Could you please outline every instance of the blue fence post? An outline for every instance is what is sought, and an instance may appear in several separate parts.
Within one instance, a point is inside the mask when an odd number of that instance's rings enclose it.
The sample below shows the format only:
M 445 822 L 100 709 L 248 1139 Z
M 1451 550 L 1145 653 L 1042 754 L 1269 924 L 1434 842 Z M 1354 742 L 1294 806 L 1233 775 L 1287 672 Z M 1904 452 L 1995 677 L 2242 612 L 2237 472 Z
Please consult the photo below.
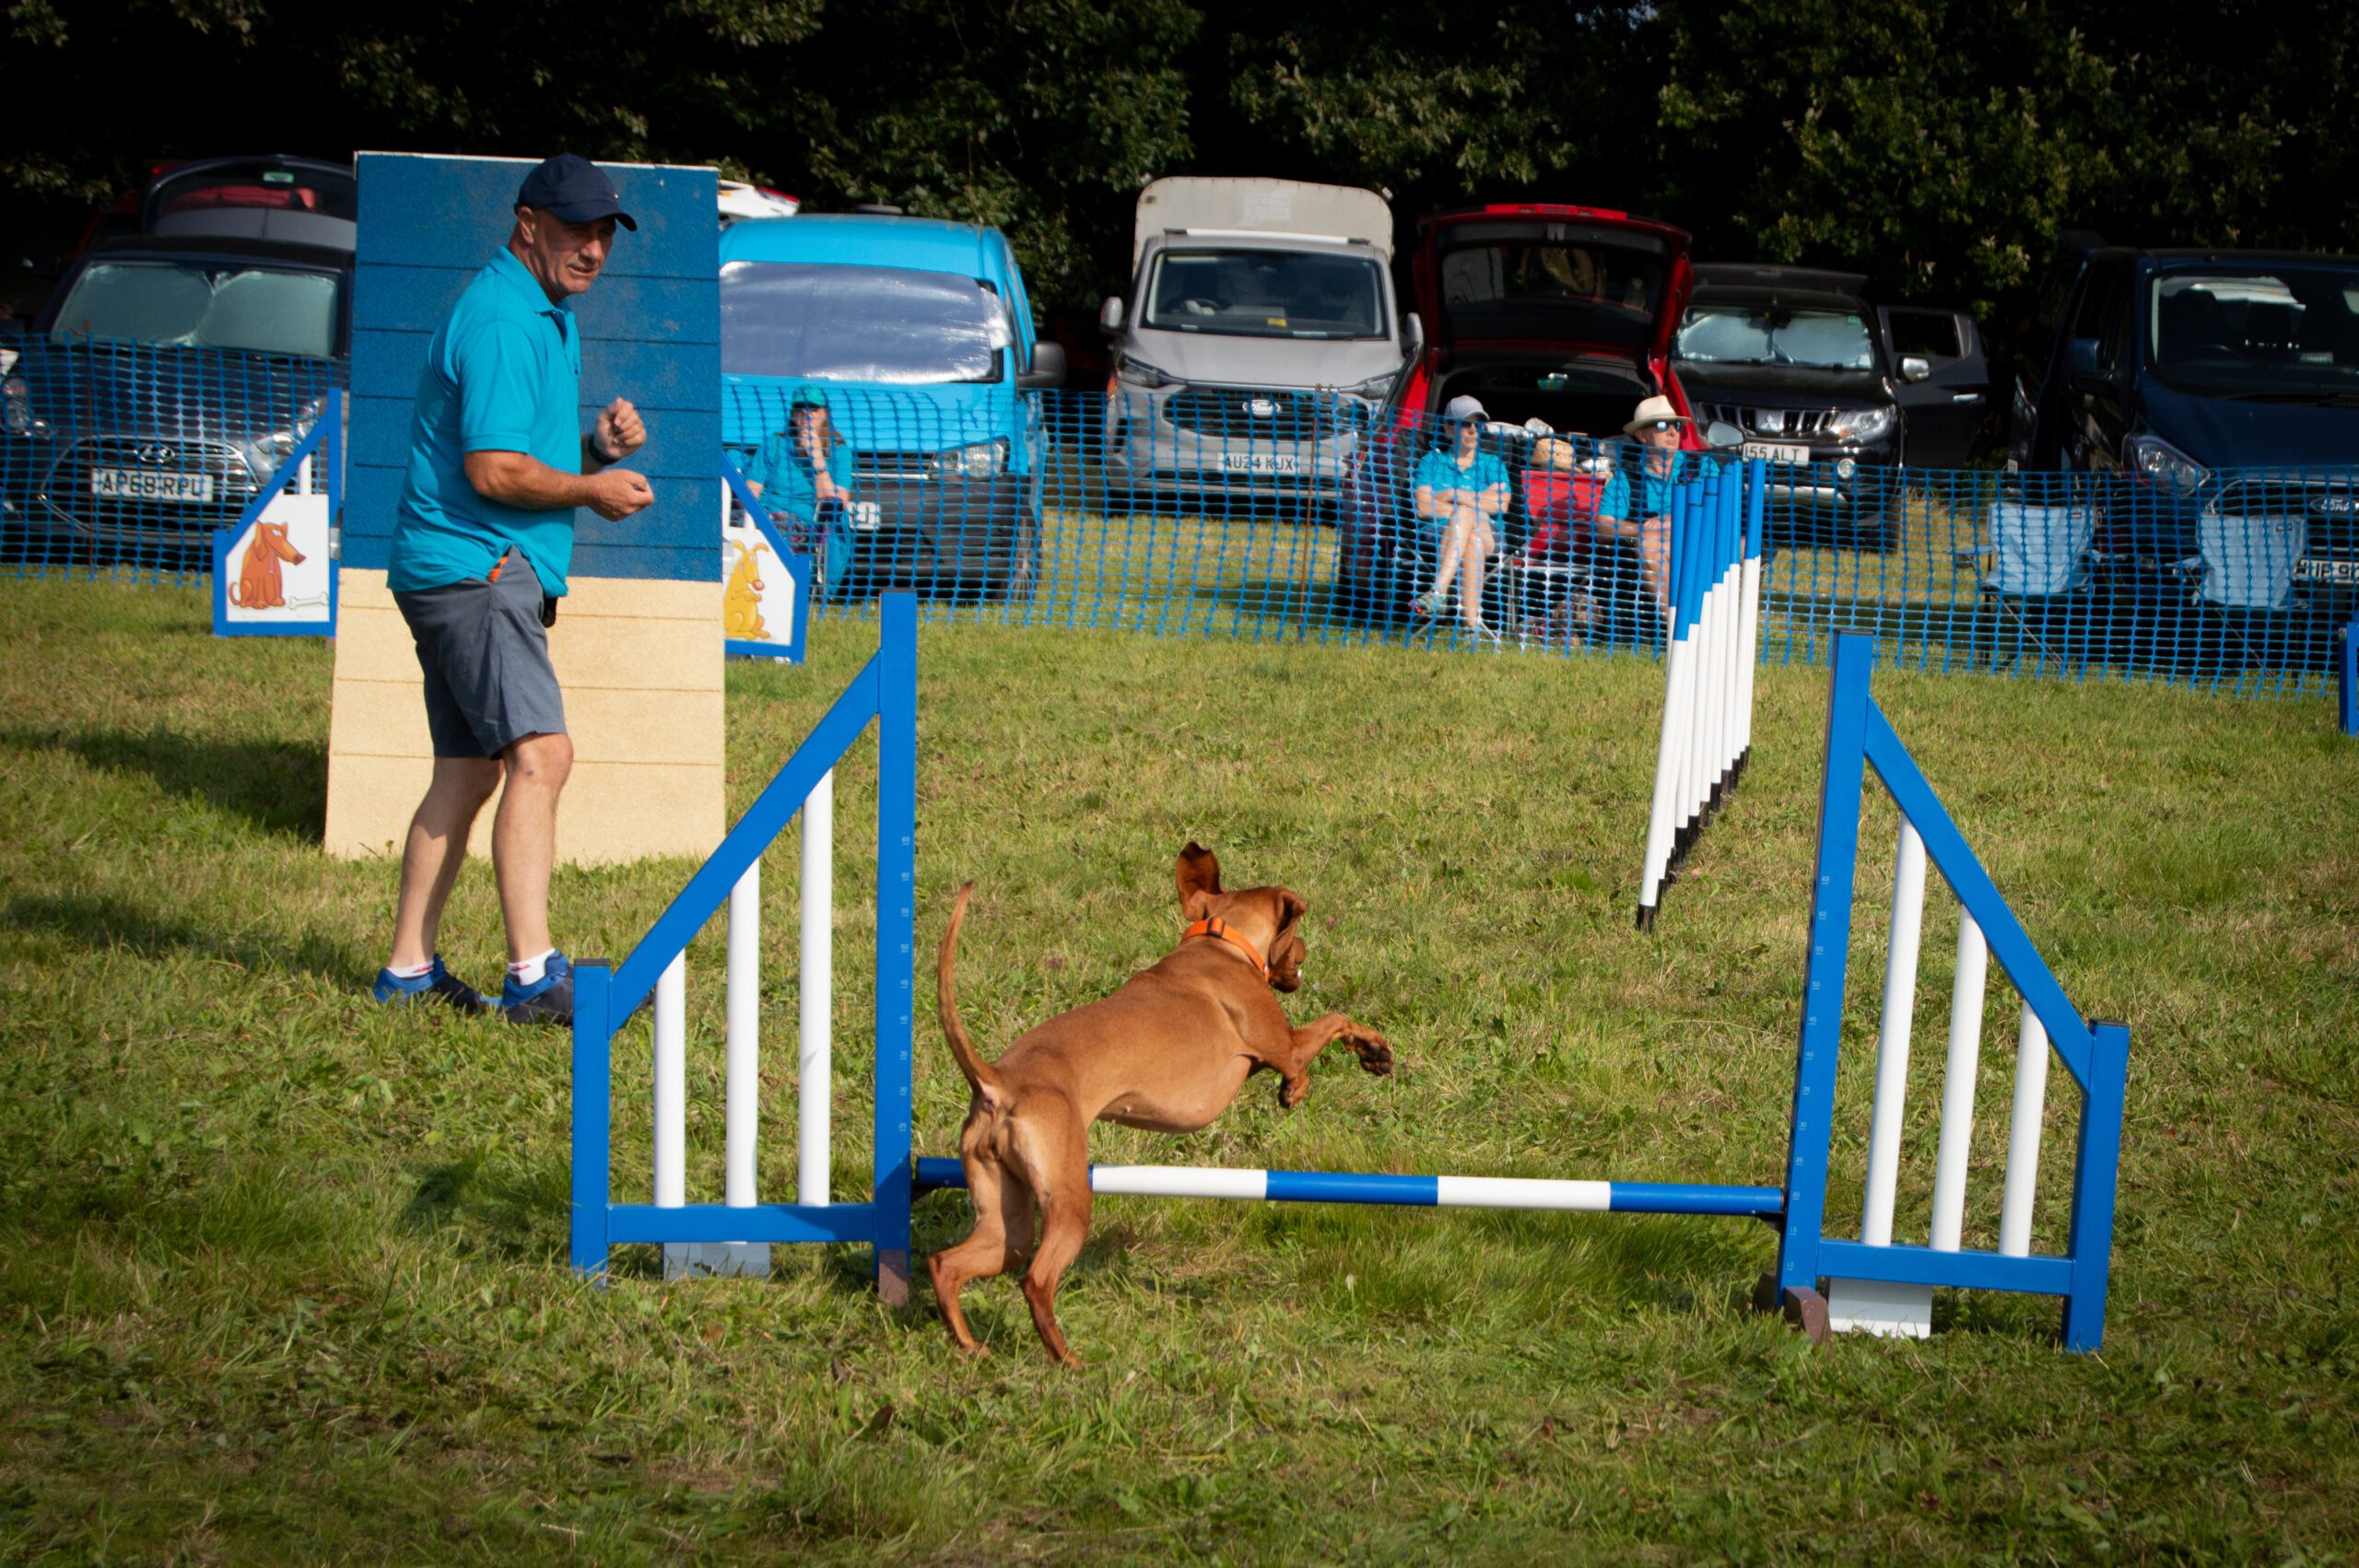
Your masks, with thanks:
M 2342 629 L 2339 662 L 2340 676 L 2339 688 L 2340 727 L 2344 735 L 2359 736 L 2359 612 Z
M 2098 1020 L 2092 1026 L 2093 1042 L 2077 1147 L 2071 1229 L 2071 1285 L 2065 1301 L 2061 1335 L 2064 1349 L 2086 1353 L 2100 1349 L 2104 1327 L 2125 1103 L 2130 1032 L 2125 1024 Z
M 875 1279 L 880 1298 L 893 1306 L 906 1302 L 909 1287 L 910 1209 L 912 1199 L 912 980 L 914 959 L 914 855 L 917 724 L 917 612 L 915 595 L 903 591 L 885 595 L 880 605 L 878 880 L 876 956 L 874 1136 Z
M 611 1141 L 611 1073 L 610 969 L 603 961 L 585 960 L 575 966 L 575 1007 L 572 1026 L 572 1082 L 570 1260 L 575 1269 L 603 1284 L 607 1269 Z
M 1838 634 L 1835 640 L 1802 1023 L 1790 1125 L 1785 1212 L 1778 1273 L 1778 1293 L 1816 1292 L 1848 955 L 1853 907 L 1873 639 L 1858 634 Z

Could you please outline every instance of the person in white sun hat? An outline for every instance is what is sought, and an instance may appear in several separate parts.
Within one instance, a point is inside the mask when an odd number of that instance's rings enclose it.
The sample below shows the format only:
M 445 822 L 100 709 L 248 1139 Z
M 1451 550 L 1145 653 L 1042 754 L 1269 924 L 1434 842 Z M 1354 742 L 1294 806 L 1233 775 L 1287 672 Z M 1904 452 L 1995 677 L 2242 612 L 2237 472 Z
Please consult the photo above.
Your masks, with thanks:
M 1505 463 L 1496 454 L 1482 450 L 1480 430 L 1487 416 L 1481 403 L 1470 395 L 1452 398 L 1443 410 L 1442 442 L 1424 455 L 1414 474 L 1414 508 L 1423 534 L 1438 550 L 1438 568 L 1432 587 L 1411 602 L 1414 614 L 1430 619 L 1439 615 L 1454 577 L 1461 577 L 1459 605 L 1461 622 L 1475 638 L 1496 639 L 1483 617 L 1482 600 L 1485 564 L 1498 548 L 1495 522 L 1508 508 L 1509 480 Z
M 1676 486 L 1700 476 L 1713 466 L 1701 453 L 1681 451 L 1684 432 L 1693 422 L 1665 396 L 1658 394 L 1643 398 L 1623 431 L 1640 444 L 1637 462 L 1616 470 L 1598 507 L 1596 529 L 1601 535 L 1632 545 L 1638 556 L 1641 583 L 1661 612 L 1668 611 L 1672 492 Z

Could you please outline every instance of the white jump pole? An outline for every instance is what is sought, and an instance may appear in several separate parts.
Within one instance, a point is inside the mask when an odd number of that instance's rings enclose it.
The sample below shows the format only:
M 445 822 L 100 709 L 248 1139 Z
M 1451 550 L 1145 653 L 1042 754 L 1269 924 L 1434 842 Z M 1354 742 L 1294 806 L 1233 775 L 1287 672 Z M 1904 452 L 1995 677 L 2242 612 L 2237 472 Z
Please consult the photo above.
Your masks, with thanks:
M 1926 846 L 1914 825 L 1903 818 L 1898 836 L 1890 932 L 1871 1125 L 1860 1241 L 1872 1246 L 1891 1245 L 1919 954 L 1927 864 Z M 1931 1286 L 1832 1278 L 1827 1301 L 1830 1328 L 1926 1338 L 1931 1332 Z
M 729 897 L 726 1000 L 726 1109 L 724 1202 L 731 1207 L 749 1207 L 757 1201 L 756 1148 L 758 1137 L 759 957 L 760 860 L 756 858 L 733 889 Z
M 2028 1001 L 2022 1006 L 2018 1058 L 2003 1192 L 1999 1251 L 2004 1256 L 2028 1257 L 2042 1132 L 2049 1052 L 2049 1039 Z
M 1965 1193 L 1977 1082 L 1988 965 L 1988 942 L 1978 924 L 1962 909 L 1961 914 L 1933 1196 L 1931 1246 L 1937 1250 L 1956 1251 L 1961 1247 Z
M 660 1207 L 680 1207 L 685 1201 L 685 954 L 675 955 L 658 978 L 655 995 L 653 1063 L 653 1202 Z
M 823 1206 L 829 1202 L 831 1096 L 831 1048 L 833 773 L 827 771 L 803 802 L 801 848 L 801 916 L 799 1036 L 798 1205 Z

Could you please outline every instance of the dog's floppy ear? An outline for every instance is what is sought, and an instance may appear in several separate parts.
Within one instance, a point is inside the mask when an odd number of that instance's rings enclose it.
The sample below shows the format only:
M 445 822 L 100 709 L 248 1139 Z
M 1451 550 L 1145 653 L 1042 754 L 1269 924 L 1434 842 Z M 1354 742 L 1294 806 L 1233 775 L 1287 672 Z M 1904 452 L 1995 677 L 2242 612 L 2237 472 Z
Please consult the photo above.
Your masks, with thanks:
M 1267 953 L 1271 985 L 1280 991 L 1292 992 L 1300 987 L 1300 967 L 1307 951 L 1298 928 L 1308 902 L 1290 889 L 1280 887 L 1273 890 L 1278 901 L 1278 924 Z
M 1215 854 L 1191 839 L 1179 855 L 1176 869 L 1177 890 L 1183 912 L 1191 920 L 1204 918 L 1209 912 L 1209 896 L 1222 893 L 1219 865 Z

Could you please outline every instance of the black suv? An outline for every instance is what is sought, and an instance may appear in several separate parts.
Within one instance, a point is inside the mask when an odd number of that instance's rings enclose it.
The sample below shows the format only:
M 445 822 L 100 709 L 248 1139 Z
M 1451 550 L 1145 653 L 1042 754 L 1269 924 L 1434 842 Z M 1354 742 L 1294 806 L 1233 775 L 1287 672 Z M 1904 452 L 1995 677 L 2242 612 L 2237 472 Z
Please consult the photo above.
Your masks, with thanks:
M 1966 459 L 1988 406 L 1988 371 L 1978 326 L 1964 312 L 1924 307 L 1870 306 L 1863 275 L 1790 266 L 1746 263 L 1704 263 L 1696 268 L 1696 285 L 1672 351 L 1699 419 L 1729 422 L 1744 433 L 1744 454 L 1778 464 L 1771 493 L 1785 519 L 1867 532 L 1884 528 L 1891 472 L 1905 462 L 1932 468 L 1958 466 Z

